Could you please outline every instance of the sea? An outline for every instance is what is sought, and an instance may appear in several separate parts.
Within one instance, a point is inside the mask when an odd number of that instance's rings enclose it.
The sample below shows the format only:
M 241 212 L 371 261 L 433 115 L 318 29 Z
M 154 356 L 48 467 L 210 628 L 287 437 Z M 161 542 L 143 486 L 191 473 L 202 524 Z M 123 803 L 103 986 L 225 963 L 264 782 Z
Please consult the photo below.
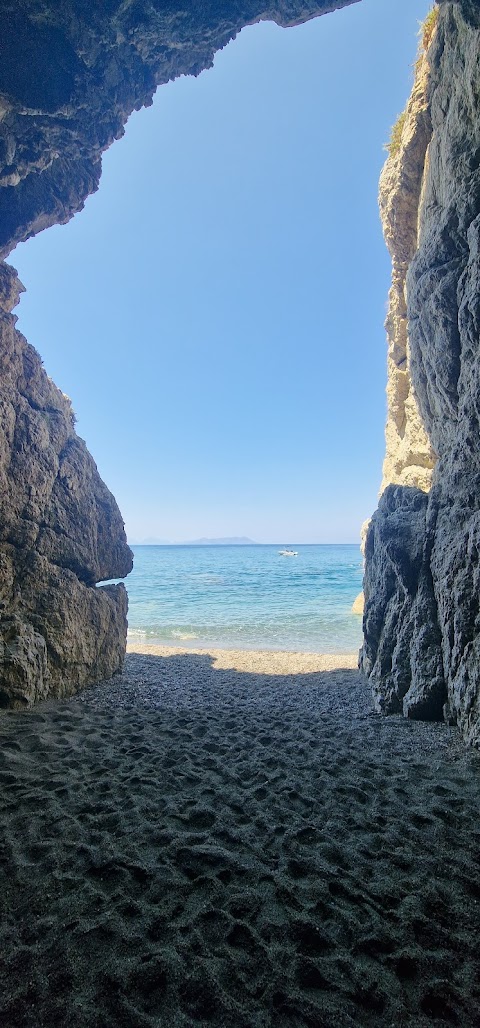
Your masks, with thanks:
M 189 647 L 253 650 L 278 650 L 325 653 L 353 653 L 362 642 L 362 619 L 350 609 L 362 586 L 362 558 L 358 545 L 291 545 L 299 554 L 293 557 L 280 556 L 280 545 L 134 545 L 134 569 L 125 582 L 129 598 L 129 642 Z

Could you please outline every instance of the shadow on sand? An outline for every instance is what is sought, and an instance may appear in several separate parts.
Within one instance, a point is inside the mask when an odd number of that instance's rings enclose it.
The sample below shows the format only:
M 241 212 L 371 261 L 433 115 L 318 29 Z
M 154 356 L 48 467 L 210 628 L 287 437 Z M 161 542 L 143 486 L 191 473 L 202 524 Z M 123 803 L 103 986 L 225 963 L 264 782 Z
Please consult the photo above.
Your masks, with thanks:
M 0 1022 L 10 1028 L 53 1025 L 71 1028 L 190 1028 L 197 1025 L 239 1028 L 357 1028 L 363 1026 L 479 1025 L 478 942 L 480 898 L 479 755 L 462 750 L 452 729 L 373 715 L 368 687 L 356 670 L 273 675 L 216 668 L 212 656 L 192 652 L 164 657 L 129 654 L 124 674 L 69 701 L 47 702 L 28 712 L 6 714 L 0 721 L 1 840 L 0 845 Z

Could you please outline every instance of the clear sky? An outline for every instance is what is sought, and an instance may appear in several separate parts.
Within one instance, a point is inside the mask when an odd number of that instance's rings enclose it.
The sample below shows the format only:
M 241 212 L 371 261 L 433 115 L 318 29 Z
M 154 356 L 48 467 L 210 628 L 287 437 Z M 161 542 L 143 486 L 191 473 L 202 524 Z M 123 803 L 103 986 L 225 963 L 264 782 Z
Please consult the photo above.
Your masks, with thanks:
M 361 522 L 375 509 L 384 447 L 386 352 L 384 322 L 391 267 L 378 220 L 377 188 L 388 132 L 410 91 L 418 25 L 432 4 L 427 0 L 366 0 L 288 31 L 267 22 L 244 30 L 198 78 L 182 78 L 159 89 L 153 106 L 130 117 L 124 137 L 105 154 L 101 187 L 69 225 L 54 227 L 18 247 L 11 258 L 28 290 L 17 309 L 20 329 L 43 356 L 47 371 L 73 401 L 79 434 L 84 437 L 123 514 L 130 539 L 186 540 L 199 537 L 248 536 L 259 542 L 356 542 Z

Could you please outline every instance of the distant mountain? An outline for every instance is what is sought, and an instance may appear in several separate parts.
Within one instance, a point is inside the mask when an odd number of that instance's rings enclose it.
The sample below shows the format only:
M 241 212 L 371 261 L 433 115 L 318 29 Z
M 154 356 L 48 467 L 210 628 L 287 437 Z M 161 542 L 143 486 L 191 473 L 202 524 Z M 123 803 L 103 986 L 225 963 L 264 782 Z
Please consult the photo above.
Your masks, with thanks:
M 134 545 L 170 545 L 170 540 L 154 537 L 148 537 L 143 539 L 139 539 L 134 537 L 128 539 L 129 544 Z
M 255 542 L 251 539 L 247 537 L 232 537 L 210 538 L 203 537 L 195 540 L 190 540 L 184 545 L 255 545 Z

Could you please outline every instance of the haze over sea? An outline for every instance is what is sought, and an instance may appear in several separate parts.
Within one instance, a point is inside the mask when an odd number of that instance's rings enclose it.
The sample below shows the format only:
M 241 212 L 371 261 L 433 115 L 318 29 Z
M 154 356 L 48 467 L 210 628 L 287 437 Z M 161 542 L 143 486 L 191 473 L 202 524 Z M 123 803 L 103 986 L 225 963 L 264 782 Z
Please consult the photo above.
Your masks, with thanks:
M 361 646 L 361 618 L 351 612 L 352 603 L 362 587 L 362 558 L 357 544 L 321 545 L 291 545 L 299 554 L 295 557 L 282 557 L 279 553 L 280 545 L 133 545 L 135 559 L 133 572 L 126 581 L 129 598 L 129 642 L 178 646 L 330 653 L 352 653 Z

